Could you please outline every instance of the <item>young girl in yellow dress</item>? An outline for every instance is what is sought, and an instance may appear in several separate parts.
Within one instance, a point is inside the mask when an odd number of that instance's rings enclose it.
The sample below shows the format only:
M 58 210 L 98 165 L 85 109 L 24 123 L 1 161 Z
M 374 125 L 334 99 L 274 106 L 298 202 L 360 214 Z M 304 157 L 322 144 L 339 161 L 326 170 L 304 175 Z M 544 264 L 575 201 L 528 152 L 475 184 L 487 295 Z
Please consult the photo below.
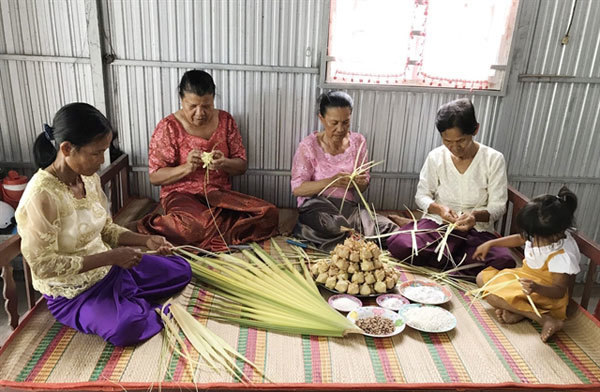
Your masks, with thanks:
M 525 246 L 523 266 L 519 268 L 499 270 L 490 266 L 477 275 L 477 284 L 481 287 L 495 277 L 490 286 L 500 285 L 484 298 L 496 309 L 496 315 L 502 323 L 515 323 L 527 318 L 536 321 L 542 326 L 541 339 L 545 342 L 555 333 L 561 329 L 566 318 L 566 309 L 572 294 L 575 275 L 580 271 L 579 263 L 580 253 L 577 245 L 570 232 L 574 224 L 574 212 L 577 206 L 577 196 L 564 186 L 557 195 L 543 195 L 535 198 L 519 211 L 516 218 L 521 233 L 488 241 L 477 247 L 473 257 L 483 261 L 491 247 L 516 247 Z M 537 316 L 528 300 L 527 295 L 531 297 L 541 315 Z M 502 284 L 513 280 L 513 284 Z M 520 277 L 517 281 L 515 274 Z

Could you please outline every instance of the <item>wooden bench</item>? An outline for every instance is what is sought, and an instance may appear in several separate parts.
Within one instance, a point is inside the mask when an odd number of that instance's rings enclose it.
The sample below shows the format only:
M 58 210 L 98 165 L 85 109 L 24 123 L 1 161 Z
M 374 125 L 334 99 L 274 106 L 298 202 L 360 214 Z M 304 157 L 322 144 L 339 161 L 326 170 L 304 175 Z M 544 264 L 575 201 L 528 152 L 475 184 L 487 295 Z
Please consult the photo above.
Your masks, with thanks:
M 19 322 L 18 307 L 18 300 L 16 284 L 14 279 L 11 261 L 17 257 L 20 253 L 21 238 L 18 234 L 11 237 L 0 244 L 0 266 L 2 269 L 3 288 L 4 308 L 8 316 L 9 325 L 15 330 Z M 29 310 L 34 306 L 35 302 L 30 270 L 25 260 L 23 260 L 25 283 Z

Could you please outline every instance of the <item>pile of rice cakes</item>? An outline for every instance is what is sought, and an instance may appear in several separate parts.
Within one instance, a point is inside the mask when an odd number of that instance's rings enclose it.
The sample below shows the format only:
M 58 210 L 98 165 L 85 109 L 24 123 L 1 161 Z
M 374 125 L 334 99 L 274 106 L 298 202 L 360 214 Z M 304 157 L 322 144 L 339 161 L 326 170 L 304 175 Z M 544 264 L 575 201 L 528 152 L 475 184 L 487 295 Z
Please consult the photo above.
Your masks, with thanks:
M 395 287 L 400 275 L 392 268 L 386 266 L 380 259 L 381 251 L 375 243 L 358 238 L 347 238 L 343 244 L 338 244 L 331 254 L 331 258 L 319 261 L 311 266 L 311 272 L 317 283 L 323 284 L 329 289 L 353 295 L 369 295 L 387 292 Z

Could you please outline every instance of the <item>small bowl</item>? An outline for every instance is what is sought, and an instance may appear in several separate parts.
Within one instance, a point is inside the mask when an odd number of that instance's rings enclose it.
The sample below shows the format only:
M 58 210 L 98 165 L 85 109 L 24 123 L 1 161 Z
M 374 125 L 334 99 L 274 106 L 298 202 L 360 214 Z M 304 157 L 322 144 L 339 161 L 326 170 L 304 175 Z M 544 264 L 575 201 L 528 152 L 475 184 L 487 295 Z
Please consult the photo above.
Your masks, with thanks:
M 355 310 L 359 308 L 363 305 L 361 300 L 353 296 L 345 294 L 335 295 L 331 296 L 328 300 L 329 305 L 338 311 L 346 313 Z M 351 306 L 344 307 L 341 303 L 340 299 L 345 299 L 349 300 L 353 302 L 354 306 L 350 307 Z
M 379 295 L 376 299 L 377 304 L 382 307 L 390 310 L 397 311 L 405 305 L 411 302 L 405 298 L 401 295 L 397 294 L 382 294 L 384 295 Z

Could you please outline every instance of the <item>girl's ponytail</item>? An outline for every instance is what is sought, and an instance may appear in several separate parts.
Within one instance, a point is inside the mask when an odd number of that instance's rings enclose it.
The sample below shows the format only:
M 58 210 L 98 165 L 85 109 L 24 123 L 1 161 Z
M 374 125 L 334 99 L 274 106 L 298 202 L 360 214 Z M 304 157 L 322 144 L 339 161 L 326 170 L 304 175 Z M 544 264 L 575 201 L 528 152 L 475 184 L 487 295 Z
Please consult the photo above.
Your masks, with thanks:
M 563 205 L 572 213 L 573 215 L 575 211 L 578 203 L 577 196 L 564 185 L 559 191 L 557 196 L 560 200 Z

